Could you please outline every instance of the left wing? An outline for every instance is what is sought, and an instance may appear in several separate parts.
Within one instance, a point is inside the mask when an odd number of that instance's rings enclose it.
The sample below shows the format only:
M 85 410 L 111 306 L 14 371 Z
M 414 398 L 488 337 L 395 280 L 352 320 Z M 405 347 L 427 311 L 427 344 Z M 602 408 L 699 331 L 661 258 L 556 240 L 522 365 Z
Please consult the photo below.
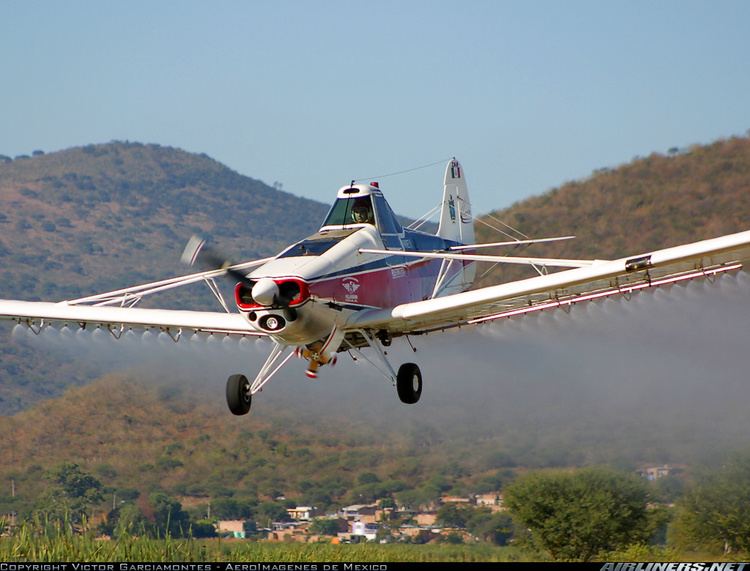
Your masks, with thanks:
M 699 278 L 710 277 L 741 268 L 750 258 L 750 230 L 717 238 L 610 261 L 601 261 L 577 268 L 423 301 L 403 304 L 390 309 L 360 311 L 347 323 L 347 329 L 375 329 L 397 334 L 415 334 L 518 315 L 549 308 L 568 307 L 572 304 L 618 294 L 626 294 L 646 288 Z

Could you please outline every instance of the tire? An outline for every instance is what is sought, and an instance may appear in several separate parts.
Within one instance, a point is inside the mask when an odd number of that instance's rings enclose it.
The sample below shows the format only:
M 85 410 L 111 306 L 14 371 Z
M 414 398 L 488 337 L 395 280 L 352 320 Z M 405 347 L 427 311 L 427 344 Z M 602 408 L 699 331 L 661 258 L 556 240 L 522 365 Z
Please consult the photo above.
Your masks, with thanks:
M 252 401 L 252 397 L 250 393 L 250 383 L 245 375 L 237 374 L 229 377 L 226 386 L 226 396 L 229 409 L 233 414 L 238 416 L 245 415 L 250 411 Z
M 397 376 L 397 392 L 400 399 L 403 403 L 410 404 L 414 404 L 418 402 L 420 398 L 422 390 L 422 376 L 419 367 L 413 363 L 405 363 L 399 368 Z

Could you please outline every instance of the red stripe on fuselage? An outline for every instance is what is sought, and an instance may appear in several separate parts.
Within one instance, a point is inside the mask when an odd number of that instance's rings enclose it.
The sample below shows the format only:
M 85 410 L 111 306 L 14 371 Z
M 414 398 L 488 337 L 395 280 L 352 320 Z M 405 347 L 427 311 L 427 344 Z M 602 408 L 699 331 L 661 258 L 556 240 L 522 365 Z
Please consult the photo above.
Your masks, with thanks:
M 397 265 L 345 276 L 340 276 L 310 283 L 310 294 L 319 299 L 327 299 L 343 304 L 351 304 L 382 308 L 395 306 L 400 304 L 424 300 L 431 297 L 442 262 L 436 258 L 409 264 Z M 461 264 L 454 264 L 445 280 L 448 281 L 463 269 Z

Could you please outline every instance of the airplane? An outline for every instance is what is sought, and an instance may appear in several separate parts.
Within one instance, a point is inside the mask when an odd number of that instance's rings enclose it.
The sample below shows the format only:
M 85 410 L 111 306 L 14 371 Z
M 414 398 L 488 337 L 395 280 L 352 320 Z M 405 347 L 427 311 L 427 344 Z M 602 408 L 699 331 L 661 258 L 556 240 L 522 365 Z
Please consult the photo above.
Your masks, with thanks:
M 423 335 L 557 308 L 568 310 L 575 304 L 696 279 L 713 280 L 724 273 L 740 271 L 750 259 L 750 230 L 614 260 L 583 260 L 480 254 L 484 248 L 507 248 L 574 238 L 567 236 L 476 244 L 469 194 L 462 165 L 454 158 L 446 164 L 443 188 L 437 233 L 418 230 L 427 216 L 404 228 L 390 207 L 378 182 L 350 184 L 339 189 L 335 201 L 317 233 L 287 247 L 276 256 L 234 264 L 223 260 L 198 237 L 191 238 L 182 254 L 183 262 L 211 267 L 191 274 L 56 303 L 0 300 L 0 319 L 13 320 L 39 334 L 46 326 L 95 327 L 109 331 L 117 340 L 129 329 L 151 329 L 168 334 L 176 343 L 186 333 L 246 338 L 265 337 L 273 341 L 269 356 L 252 381 L 242 372 L 230 376 L 225 384 L 228 409 L 237 416 L 248 414 L 254 397 L 294 355 L 308 362 L 305 374 L 315 380 L 322 365 L 335 366 L 338 353 L 346 352 L 371 364 L 394 386 L 401 402 L 411 404 L 419 402 L 423 387 L 422 372 L 416 363 L 402 363 L 396 371 L 388 359 L 387 349 L 395 338 Z M 145 296 L 204 281 L 223 307 L 223 312 L 155 309 L 135 307 Z M 535 277 L 473 289 L 477 263 L 530 265 L 538 271 Z M 226 301 L 214 279 L 224 275 L 235 281 L 234 306 Z

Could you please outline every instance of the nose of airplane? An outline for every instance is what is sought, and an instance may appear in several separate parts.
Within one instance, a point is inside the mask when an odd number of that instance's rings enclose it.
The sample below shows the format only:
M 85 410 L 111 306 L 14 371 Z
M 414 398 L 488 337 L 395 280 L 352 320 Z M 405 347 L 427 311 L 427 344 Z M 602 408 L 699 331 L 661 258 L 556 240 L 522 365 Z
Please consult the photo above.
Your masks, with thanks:
M 278 299 L 279 289 L 276 283 L 271 278 L 262 278 L 252 287 L 252 298 L 259 304 L 265 306 L 271 306 Z

